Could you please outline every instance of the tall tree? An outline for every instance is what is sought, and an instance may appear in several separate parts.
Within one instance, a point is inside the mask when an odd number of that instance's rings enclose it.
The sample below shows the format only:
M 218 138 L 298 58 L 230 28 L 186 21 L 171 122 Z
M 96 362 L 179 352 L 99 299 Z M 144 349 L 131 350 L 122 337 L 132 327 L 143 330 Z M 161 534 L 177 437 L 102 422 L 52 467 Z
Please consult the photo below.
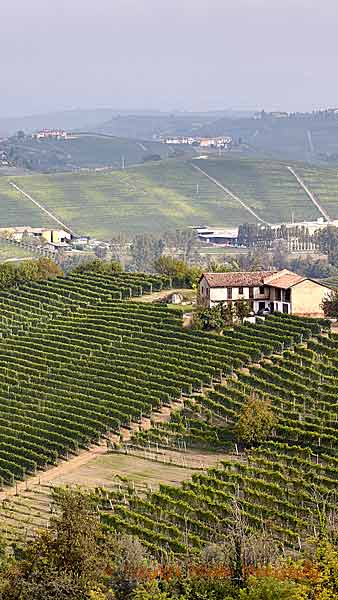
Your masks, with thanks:
M 130 250 L 132 257 L 132 265 L 135 270 L 138 271 L 152 272 L 154 268 L 154 263 L 163 253 L 165 246 L 165 242 L 161 238 L 157 238 L 154 236 L 146 234 L 140 234 L 133 239 L 131 245 Z

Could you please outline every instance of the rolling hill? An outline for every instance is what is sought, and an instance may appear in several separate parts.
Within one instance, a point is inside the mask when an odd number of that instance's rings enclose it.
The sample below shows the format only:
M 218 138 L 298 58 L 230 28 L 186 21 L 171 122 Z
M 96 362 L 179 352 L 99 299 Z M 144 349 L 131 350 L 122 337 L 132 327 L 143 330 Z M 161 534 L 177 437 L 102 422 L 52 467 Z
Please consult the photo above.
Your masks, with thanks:
M 226 158 L 212 158 L 192 161 L 172 159 L 121 170 L 94 172 L 43 174 L 8 178 L 0 177 L 0 227 L 15 225 L 50 226 L 52 221 L 24 196 L 10 186 L 12 180 L 75 232 L 106 239 L 121 231 L 131 235 L 144 232 L 159 233 L 177 228 L 200 225 L 219 226 L 235 226 L 245 222 L 255 222 L 258 218 L 273 223 L 295 220 L 314 220 L 322 215 L 288 169 L 289 163 L 280 161 L 246 158 L 231 154 Z M 312 189 L 321 204 L 326 207 L 332 219 L 338 218 L 337 187 L 336 170 L 327 168 L 311 167 L 303 163 L 291 163 Z M 240 198 L 244 205 L 213 182 L 207 176 L 211 177 Z M 254 211 L 254 216 L 246 207 Z
M 248 324 L 225 330 L 222 336 L 182 328 L 180 313 L 163 306 L 137 302 L 137 295 L 170 285 L 168 280 L 140 274 L 122 274 L 113 275 L 77 274 L 44 282 L 32 283 L 1 292 L 0 389 L 0 475 L 3 484 L 12 485 L 58 461 L 78 454 L 81 450 L 123 431 L 133 431 L 133 425 L 150 419 L 163 405 L 170 409 L 177 398 L 184 402 L 183 412 L 172 412 L 170 421 L 134 435 L 129 446 L 151 449 L 153 461 L 160 461 L 162 449 L 179 448 L 183 460 L 187 446 L 227 452 L 227 459 L 207 471 L 195 466 L 196 473 L 180 486 L 164 485 L 137 495 L 134 487 L 122 485 L 109 490 L 96 488 L 93 492 L 105 526 L 138 536 L 154 556 L 199 554 L 209 543 L 224 543 L 229 526 L 234 499 L 251 528 L 264 530 L 286 548 L 297 549 L 320 527 L 321 511 L 335 511 L 338 471 L 336 408 L 337 404 L 338 336 L 328 331 L 329 322 L 276 314 L 254 325 Z M 245 403 L 253 399 L 269 400 L 277 420 L 269 440 L 251 448 L 235 450 L 234 426 Z
M 157 142 L 145 142 L 138 140 L 125 139 L 102 134 L 90 133 L 77 133 L 65 140 L 35 139 L 28 137 L 21 139 L 14 137 L 1 144 L 1 150 L 5 151 L 11 163 L 19 167 L 27 168 L 33 171 L 44 172 L 77 171 L 83 169 L 118 168 L 142 163 L 147 156 L 155 154 L 165 158 L 173 152 L 169 147 Z
M 295 116 L 287 118 L 274 118 L 267 116 L 263 119 L 248 118 L 234 119 L 223 117 L 205 125 L 198 131 L 198 135 L 207 136 L 218 136 L 230 134 L 237 140 L 241 139 L 243 143 L 247 144 L 252 152 L 287 160 L 305 160 L 313 162 L 322 162 L 332 157 L 333 162 L 337 160 L 336 156 L 338 152 L 338 121 L 334 119 L 326 119 L 308 115 Z

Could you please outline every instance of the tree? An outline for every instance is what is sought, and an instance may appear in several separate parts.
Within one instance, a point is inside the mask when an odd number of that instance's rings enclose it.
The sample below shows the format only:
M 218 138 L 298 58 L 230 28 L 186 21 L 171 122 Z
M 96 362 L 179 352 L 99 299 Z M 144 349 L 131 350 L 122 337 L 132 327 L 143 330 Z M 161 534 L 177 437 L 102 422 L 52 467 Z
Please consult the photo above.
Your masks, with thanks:
M 194 324 L 197 329 L 201 329 L 209 331 L 212 330 L 221 331 L 224 326 L 224 319 L 222 313 L 222 309 L 221 305 L 217 305 L 217 306 L 210 308 L 201 309 L 196 311 L 194 315 Z
M 217 273 L 234 272 L 242 270 L 238 261 L 234 259 L 232 259 L 228 262 L 223 263 L 219 263 L 213 259 L 209 262 L 208 267 L 208 271 L 213 273 Z
M 187 275 L 188 271 L 188 267 L 186 263 L 182 260 L 174 258 L 170 256 L 165 256 L 163 255 L 154 261 L 154 268 L 157 273 L 163 275 L 171 276 L 180 279 L 184 279 Z
M 106 246 L 102 246 L 100 245 L 95 247 L 95 254 L 97 258 L 102 259 L 104 260 L 107 256 L 108 251 Z
M 133 260 L 132 263 L 134 270 L 142 272 L 151 272 L 153 269 L 154 262 L 162 255 L 165 247 L 165 242 L 161 239 L 159 239 L 151 235 L 142 234 L 136 236 L 132 241 L 130 248 L 130 252 Z
M 54 493 L 54 502 L 57 514 L 51 520 L 49 530 L 43 532 L 32 542 L 24 548 L 17 563 L 8 573 L 8 583 L 2 598 L 9 600 L 46 600 L 89 600 L 91 591 L 100 591 L 103 587 L 104 575 L 109 564 L 112 551 L 109 538 L 104 536 L 100 522 L 100 518 L 95 506 L 89 496 L 79 491 L 62 490 Z
M 129 244 L 127 236 L 123 233 L 119 233 L 114 237 L 110 241 L 110 247 L 112 258 L 120 263 L 125 267 L 125 258 L 129 250 Z
M 277 423 L 277 419 L 271 407 L 271 403 L 267 400 L 251 397 L 243 406 L 237 423 L 235 427 L 235 431 L 239 441 L 246 446 L 256 445 L 264 441 L 270 437 Z
M 187 285 L 191 287 L 196 287 L 199 279 L 202 273 L 202 269 L 197 266 L 193 266 L 189 267 L 185 261 L 168 256 L 162 256 L 154 262 L 154 267 L 156 272 L 163 275 L 171 276 L 178 281 L 179 284 L 183 285 Z
M 283 239 L 278 239 L 273 244 L 273 264 L 274 268 L 278 269 L 282 269 L 286 267 L 288 263 L 288 242 Z
M 59 265 L 58 265 L 52 260 L 46 257 L 42 257 L 35 261 L 30 261 L 36 265 L 37 269 L 36 273 L 37 275 L 37 279 L 46 279 L 63 276 L 63 272 Z M 27 264 L 25 260 L 22 264 L 23 265 Z
M 97 258 L 95 259 L 89 260 L 80 264 L 73 269 L 73 272 L 78 273 L 94 272 L 95 273 L 104 273 L 121 272 L 122 268 L 120 264 L 116 261 L 105 261 Z
M 324 312 L 325 316 L 331 318 L 338 318 L 338 289 L 335 289 L 327 296 L 324 298 L 320 306 Z
M 306 600 L 309 598 L 308 591 L 308 586 L 290 581 L 281 581 L 274 577 L 250 577 L 248 581 L 247 588 L 239 591 L 239 600 Z
M 15 265 L 7 263 L 8 264 L 4 264 L 0 265 L 0 288 L 5 289 L 10 287 L 14 285 L 18 280 L 18 272 L 15 266 Z
M 234 308 L 236 317 L 238 321 L 243 322 L 244 318 L 248 317 L 251 313 L 252 312 L 252 308 L 249 302 L 248 301 L 243 299 L 244 300 L 236 300 Z
M 192 229 L 187 229 L 183 230 L 177 230 L 174 232 L 167 233 L 165 236 L 165 241 L 168 246 L 172 248 L 173 252 L 181 257 L 184 261 L 189 263 L 193 257 L 195 253 L 197 245 L 198 239 L 196 231 Z
M 318 245 L 320 250 L 328 255 L 328 259 L 330 264 L 334 266 L 338 267 L 338 228 L 334 226 L 329 226 L 324 229 L 320 230 L 315 233 L 315 239 Z
M 227 304 L 223 305 L 222 310 L 222 315 L 225 327 L 226 326 L 231 326 L 233 325 L 236 314 L 235 308 L 233 302 L 228 302 Z

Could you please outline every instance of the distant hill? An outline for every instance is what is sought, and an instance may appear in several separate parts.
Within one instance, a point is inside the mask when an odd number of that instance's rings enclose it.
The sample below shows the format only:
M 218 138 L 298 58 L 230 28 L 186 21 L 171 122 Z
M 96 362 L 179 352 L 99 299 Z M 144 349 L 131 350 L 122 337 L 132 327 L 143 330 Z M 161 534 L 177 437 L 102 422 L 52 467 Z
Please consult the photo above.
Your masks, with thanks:
M 35 171 L 44 172 L 72 171 L 87 168 L 119 168 L 141 163 L 150 156 L 157 155 L 164 158 L 173 153 L 172 149 L 159 142 L 146 142 L 139 140 L 124 139 L 102 134 L 90 133 L 76 133 L 72 138 L 64 140 L 44 139 L 35 139 L 28 137 L 19 140 L 16 136 L 1 144 L 0 149 L 5 151 L 11 164 L 18 167 Z
M 305 116 L 282 118 L 275 118 L 267 117 L 263 119 L 247 118 L 236 119 L 222 118 L 215 120 L 211 123 L 204 125 L 197 134 L 208 136 L 216 136 L 230 133 L 238 141 L 239 137 L 253 151 L 276 157 L 300 160 L 306 160 L 312 162 L 330 160 L 338 160 L 338 119 L 319 118 L 310 116 Z
M 128 169 L 97 172 L 63 173 L 46 175 L 38 174 L 21 177 L 0 177 L 0 227 L 14 225 L 51 225 L 50 219 L 25 197 L 10 186 L 11 180 L 76 232 L 107 239 L 120 231 L 132 236 L 141 232 L 159 233 L 177 228 L 201 225 L 218 226 L 235 226 L 245 222 L 255 222 L 256 218 L 249 209 L 260 219 L 273 223 L 295 220 L 314 220 L 322 215 L 289 170 L 289 162 L 229 156 L 224 159 L 194 160 L 176 159 L 150 163 Z M 335 169 L 315 167 L 292 162 L 293 167 L 315 194 L 322 207 L 327 211 L 332 219 L 338 218 L 338 204 L 336 200 L 337 175 Z M 239 197 L 242 203 L 211 181 L 208 175 Z M 196 166 L 202 169 L 203 173 L 197 170 Z
M 78 109 L 63 111 L 58 111 L 44 114 L 32 115 L 22 117 L 6 118 L 0 118 L 0 135 L 12 135 L 21 129 L 27 133 L 31 133 L 37 130 L 48 128 L 58 128 L 74 130 L 79 128 L 87 130 L 107 119 L 110 119 L 114 111 L 108 108 L 101 109 L 92 109 L 88 110 L 82 109 Z
M 128 138 L 135 138 L 152 139 L 156 136 L 165 135 L 189 135 L 201 129 L 202 127 L 211 125 L 215 119 L 219 118 L 219 115 L 210 113 L 202 114 L 197 114 L 186 113 L 182 114 L 161 114 L 139 115 L 134 114 L 124 115 L 114 115 L 110 120 L 95 127 L 95 131 Z
M 153 121 L 164 122 L 168 119 L 176 118 L 180 121 L 193 121 L 197 118 L 195 113 L 163 113 L 159 110 L 149 110 L 143 109 L 128 110 L 120 108 L 95 108 L 93 109 L 75 109 L 9 118 L 0 117 L 0 136 L 14 135 L 17 131 L 22 130 L 26 133 L 32 133 L 37 130 L 42 129 L 60 128 L 67 130 L 80 130 L 84 131 L 93 130 L 111 134 L 122 137 L 149 137 L 143 134 L 144 124 Z M 201 114 L 205 119 L 200 124 L 228 116 L 232 118 L 250 116 L 248 112 L 233 110 L 219 110 Z M 134 132 L 126 134 L 132 128 Z M 132 126 L 127 126 L 129 121 Z M 126 126 L 120 127 L 125 122 Z

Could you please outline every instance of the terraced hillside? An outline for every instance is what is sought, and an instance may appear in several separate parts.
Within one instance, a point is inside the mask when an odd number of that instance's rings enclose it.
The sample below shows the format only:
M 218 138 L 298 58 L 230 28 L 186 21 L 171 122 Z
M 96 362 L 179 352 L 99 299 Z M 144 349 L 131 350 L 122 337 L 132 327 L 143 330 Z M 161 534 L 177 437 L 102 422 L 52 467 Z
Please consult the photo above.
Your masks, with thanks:
M 156 492 L 127 485 L 112 486 L 92 492 L 101 508 L 103 522 L 109 527 L 138 535 L 143 543 L 156 555 L 198 553 L 206 544 L 224 541 L 235 501 L 251 526 L 265 529 L 286 546 L 299 548 L 305 539 L 319 528 L 323 509 L 330 518 L 335 509 L 338 474 L 337 436 L 338 336 L 327 332 L 328 322 L 280 315 L 225 331 L 222 336 L 182 329 L 182 314 L 160 305 L 130 301 L 130 297 L 171 286 L 168 278 L 123 274 L 112 275 L 74 274 L 67 277 L 26 285 L 0 294 L 0 475 L 3 485 L 26 479 L 65 458 L 76 456 L 80 450 L 109 439 L 151 418 L 165 406 L 174 407 L 178 398 L 185 405 L 178 413 L 174 408 L 170 420 L 135 434 L 128 444 L 130 450 L 146 448 L 154 460 L 161 460 L 162 451 L 180 453 L 183 461 L 188 448 L 227 452 L 229 456 L 221 464 L 203 472 L 199 467 L 193 476 L 179 487 L 162 484 Z M 270 400 L 277 419 L 271 439 L 260 446 L 245 451 L 235 445 L 234 426 L 245 403 L 252 398 Z M 27 491 L 7 509 L 3 506 L 3 529 L 11 534 L 47 522 L 50 499 L 44 487 L 29 491 L 29 479 Z
M 283 162 L 230 156 L 224 159 L 197 160 L 190 162 L 172 159 L 128 169 L 96 173 L 92 172 L 0 178 L 0 222 L 3 227 L 11 225 L 51 225 L 50 218 L 39 210 L 29 199 L 11 188 L 10 181 L 14 182 L 75 232 L 108 239 L 115 234 L 122 231 L 131 236 L 143 232 L 161 232 L 195 225 L 234 226 L 244 222 L 254 222 L 256 217 L 242 205 L 194 167 L 198 167 L 239 197 L 260 218 L 273 223 L 294 220 L 317 219 L 321 214 Z M 308 173 L 310 187 L 316 191 L 320 184 L 319 199 L 333 216 L 337 215 L 335 204 L 335 191 L 336 171 L 332 169 L 322 169 L 297 163 L 293 167 L 307 178 Z
M 205 172 L 234 193 L 263 219 L 271 223 L 308 220 L 315 220 L 321 215 L 297 181 L 287 169 L 288 163 L 268 160 L 247 158 L 230 157 L 226 159 L 211 159 L 204 161 L 193 161 Z M 247 213 L 246 218 L 252 222 L 252 216 Z M 313 167 L 314 175 L 318 168 Z
M 13 191 L 8 182 L 13 180 L 20 187 L 76 232 L 106 239 L 121 231 L 131 235 L 143 232 L 158 232 L 206 223 L 224 223 L 235 224 L 246 220 L 247 216 L 245 210 L 185 162 L 169 161 L 121 171 L 48 175 L 37 175 L 20 178 L 0 178 L 0 221 L 5 227 L 12 224 L 23 225 L 29 223 L 34 219 L 34 225 L 48 225 L 46 219 L 30 201 L 19 193 Z M 12 211 L 6 212 L 8 204 Z M 33 215 L 30 220 L 30 209 Z
M 230 332 L 222 338 L 182 329 L 182 316 L 175 311 L 149 304 L 121 302 L 120 298 L 156 289 L 168 283 L 168 279 L 123 274 L 108 276 L 76 275 L 24 286 L 18 289 L 1 293 L 0 394 L 0 476 L 4 483 L 11 484 L 55 461 L 60 456 L 66 456 L 112 432 L 118 432 L 121 426 L 128 427 L 132 420 L 138 421 L 184 394 L 190 395 L 204 386 L 221 379 L 222 374 L 260 357 L 267 347 L 262 338 L 253 343 L 256 334 L 248 329 L 245 334 Z
M 318 335 L 319 325 L 313 321 L 276 315 L 249 329 L 252 336 L 256 333 L 256 341 L 264 338 L 273 354 L 246 369 L 237 369 L 223 384 L 217 384 L 204 396 L 195 397 L 195 403 L 188 400 L 189 414 L 174 414 L 170 423 L 136 435 L 133 443 L 155 452 L 160 447 L 180 447 L 183 454 L 186 446 L 204 443 L 210 447 L 229 447 L 229 459 L 203 473 L 198 472 L 180 487 L 161 485 L 158 491 L 140 497 L 131 490 L 127 496 L 118 492 L 102 490 L 96 497 L 101 500 L 104 522 L 109 527 L 138 535 L 146 546 L 155 554 L 161 556 L 165 553 L 184 554 L 198 552 L 207 544 L 224 542 L 231 522 L 234 501 L 252 528 L 263 528 L 286 546 L 300 548 L 304 540 L 319 531 L 324 514 L 329 523 L 336 510 L 338 471 L 337 437 L 338 335 Z M 235 455 L 234 440 L 230 433 L 244 403 L 252 397 L 269 399 L 278 418 L 272 440 L 241 454 Z M 296 339 L 298 343 L 294 348 L 289 347 Z M 238 335 L 244 339 L 246 334 L 242 331 Z

